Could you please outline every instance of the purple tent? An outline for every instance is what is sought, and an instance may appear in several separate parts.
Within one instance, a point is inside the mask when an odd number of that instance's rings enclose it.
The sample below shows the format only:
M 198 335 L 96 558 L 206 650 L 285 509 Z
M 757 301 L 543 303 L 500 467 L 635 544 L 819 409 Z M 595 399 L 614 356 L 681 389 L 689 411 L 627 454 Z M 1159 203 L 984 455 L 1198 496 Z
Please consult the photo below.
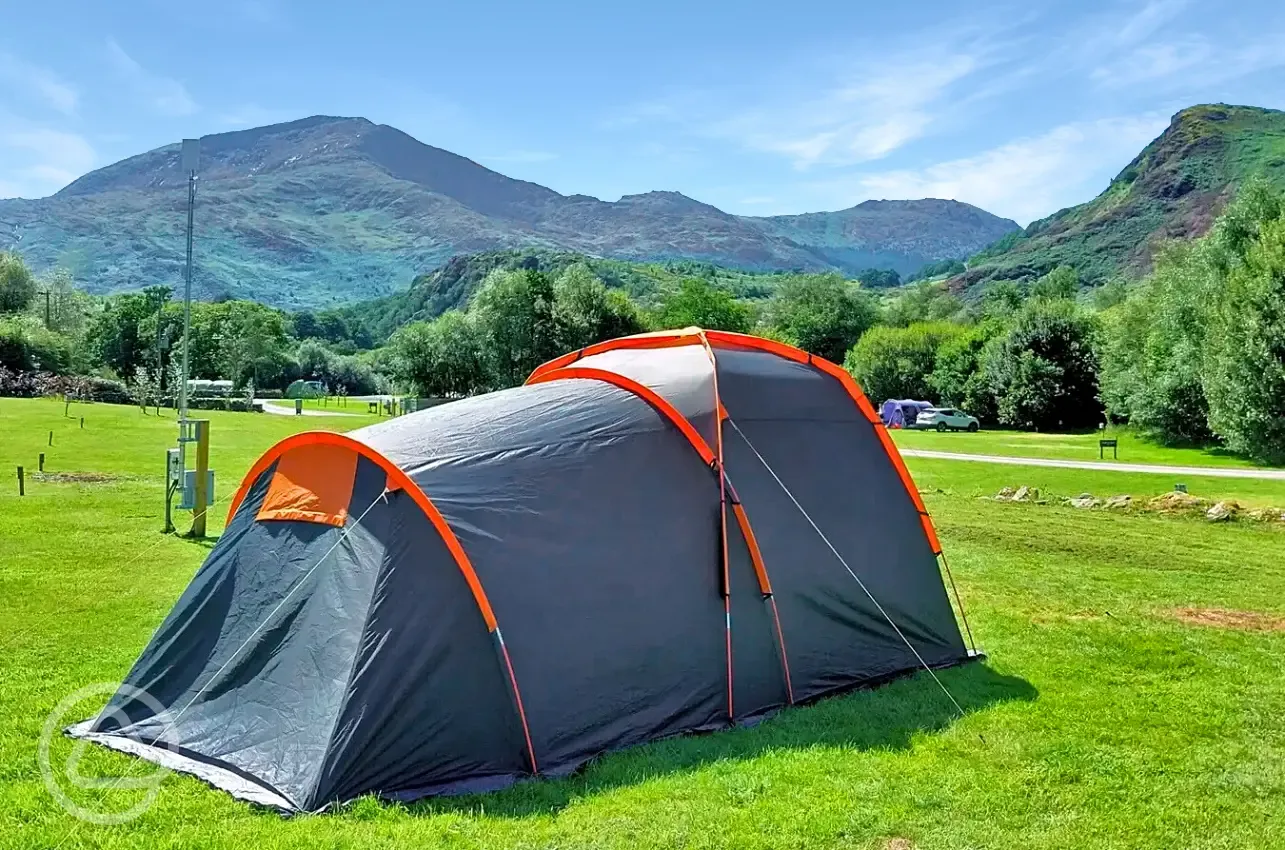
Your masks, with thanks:
M 914 400 L 886 400 L 881 407 L 881 417 L 886 427 L 891 428 L 903 428 L 913 425 L 920 411 L 933 407 L 930 402 Z

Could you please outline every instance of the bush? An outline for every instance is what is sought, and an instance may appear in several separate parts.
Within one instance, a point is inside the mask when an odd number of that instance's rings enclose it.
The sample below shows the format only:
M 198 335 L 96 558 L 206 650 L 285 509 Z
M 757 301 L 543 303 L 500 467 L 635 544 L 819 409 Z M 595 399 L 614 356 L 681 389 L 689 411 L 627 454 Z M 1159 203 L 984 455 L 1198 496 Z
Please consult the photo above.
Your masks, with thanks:
M 97 377 L 77 378 L 78 383 L 76 388 L 77 398 L 83 400 L 119 404 L 126 404 L 131 403 L 131 396 L 127 387 L 123 382 Z
M 285 398 L 291 399 L 302 398 L 306 399 L 315 398 L 320 398 L 326 395 L 326 391 L 323 384 L 322 388 L 313 385 L 315 382 L 300 380 L 294 380 L 287 388 L 284 392 Z
M 1101 407 L 1098 400 L 1097 357 L 1094 347 L 1096 326 L 1092 317 L 1082 311 L 1073 301 L 1036 299 L 1030 302 L 1019 312 L 1008 332 L 987 346 L 985 368 L 990 388 L 995 393 L 1000 423 L 1026 428 L 1053 429 L 1091 426 L 1100 421 Z
M 18 315 L 0 320 L 0 365 L 14 371 L 44 371 L 60 374 L 70 371 L 73 363 L 73 345 L 68 338 L 46 329 L 41 321 L 34 316 Z
M 217 410 L 237 412 L 250 412 L 259 409 L 256 407 L 252 407 L 247 399 L 241 398 L 194 398 L 188 400 L 188 410 Z

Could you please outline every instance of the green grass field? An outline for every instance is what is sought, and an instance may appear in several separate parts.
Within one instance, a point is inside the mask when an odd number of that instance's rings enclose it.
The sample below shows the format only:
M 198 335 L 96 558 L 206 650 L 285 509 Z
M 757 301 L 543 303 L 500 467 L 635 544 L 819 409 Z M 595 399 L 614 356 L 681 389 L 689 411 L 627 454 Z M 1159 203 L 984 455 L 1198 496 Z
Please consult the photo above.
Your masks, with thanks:
M 1169 448 L 1145 440 L 1129 429 L 1113 427 L 1102 433 L 1060 434 L 994 430 L 984 430 L 976 433 L 927 431 L 896 429 L 891 432 L 900 448 L 1020 457 L 1033 457 L 1091 461 L 1187 466 L 1254 467 L 1250 461 L 1219 449 Z M 1099 458 L 1099 438 L 1117 439 L 1118 459 L 1106 448 L 1104 458 Z
M 1285 529 L 1265 525 L 1079 511 L 1054 505 L 1001 504 L 975 496 L 1054 472 L 1063 491 L 1130 492 L 1133 477 L 1122 473 L 1008 468 L 961 462 L 908 461 L 936 521 L 987 661 L 943 672 L 940 677 L 969 712 L 961 720 L 925 675 L 784 712 L 756 728 L 670 740 L 605 757 L 574 778 L 525 784 L 500 793 L 395 807 L 364 799 L 335 814 L 287 819 L 252 808 L 189 778 L 171 775 L 146 813 L 117 827 L 84 823 L 67 814 L 47 791 L 37 764 L 37 744 L 48 713 L 70 692 L 122 677 L 205 556 L 208 545 L 160 535 L 163 452 L 174 436 L 173 420 L 144 417 L 134 408 L 86 405 L 84 432 L 52 401 L 0 400 L 0 708 L 0 847 L 170 847 L 722 848 L 1280 848 L 1285 837 Z M 351 429 L 374 419 L 211 413 L 218 497 L 225 502 L 254 458 L 276 439 L 305 428 Z M 98 482 L 35 481 L 19 500 L 12 470 L 19 462 L 34 468 L 39 451 L 48 452 L 47 472 L 114 475 Z M 145 775 L 150 765 L 90 746 L 79 769 L 83 775 Z M 74 790 L 72 797 L 101 811 L 122 811 L 141 799 L 141 790 Z M 74 746 L 58 736 L 52 763 L 64 762 Z M 1248 482 L 1210 478 L 1200 486 L 1235 489 Z M 1260 495 L 1285 504 L 1281 481 Z M 90 699 L 68 719 L 79 720 L 98 708 Z

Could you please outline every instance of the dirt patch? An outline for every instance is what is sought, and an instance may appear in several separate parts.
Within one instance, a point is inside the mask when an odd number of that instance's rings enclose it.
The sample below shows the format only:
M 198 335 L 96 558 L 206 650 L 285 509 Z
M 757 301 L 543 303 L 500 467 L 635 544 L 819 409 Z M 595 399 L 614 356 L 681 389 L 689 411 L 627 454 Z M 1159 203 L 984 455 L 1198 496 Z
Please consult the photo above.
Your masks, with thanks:
M 98 484 L 110 483 L 119 480 L 119 476 L 100 473 L 82 472 L 48 473 L 37 472 L 31 475 L 32 480 L 47 483 L 75 483 Z
M 1247 631 L 1285 632 L 1285 617 L 1260 612 L 1210 608 L 1179 608 L 1169 611 L 1170 615 L 1183 622 L 1189 624 Z
M 881 846 L 881 850 L 916 850 L 916 845 L 908 839 L 900 837 L 895 837 L 886 840 Z

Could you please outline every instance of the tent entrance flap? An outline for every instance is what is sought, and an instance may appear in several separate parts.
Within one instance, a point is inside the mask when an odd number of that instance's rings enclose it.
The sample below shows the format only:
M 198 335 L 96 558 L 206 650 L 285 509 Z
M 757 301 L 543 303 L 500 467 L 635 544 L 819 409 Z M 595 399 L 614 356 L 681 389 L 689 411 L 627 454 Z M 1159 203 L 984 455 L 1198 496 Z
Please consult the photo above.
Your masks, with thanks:
M 342 527 L 346 522 L 356 475 L 358 455 L 350 447 L 332 444 L 315 443 L 297 446 L 279 458 L 262 505 L 255 520 L 300 521 Z

